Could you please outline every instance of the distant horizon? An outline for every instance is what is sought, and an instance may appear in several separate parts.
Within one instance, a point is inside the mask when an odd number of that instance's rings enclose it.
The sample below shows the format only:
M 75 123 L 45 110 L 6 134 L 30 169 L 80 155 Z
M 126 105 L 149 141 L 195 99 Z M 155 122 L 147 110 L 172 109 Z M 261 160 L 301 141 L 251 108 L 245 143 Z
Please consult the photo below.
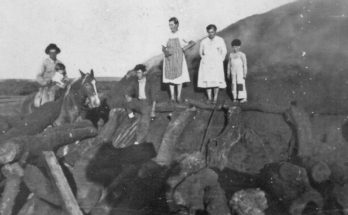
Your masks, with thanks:
M 101 76 L 96 76 L 97 81 L 118 81 L 122 79 L 123 77 Z M 0 82 L 5 81 L 11 80 L 20 81 L 36 81 L 36 79 L 34 78 L 2 78 L 1 77 Z
M 41 63 L 46 57 L 43 50 L 50 43 L 55 43 L 63 50 L 58 57 L 66 65 L 69 78 L 79 76 L 78 70 L 88 71 L 93 68 L 97 76 L 116 77 L 121 77 L 136 64 L 144 62 L 148 59 L 161 53 L 161 45 L 169 32 L 168 19 L 173 16 L 178 16 L 180 23 L 180 29 L 189 40 L 197 40 L 205 36 L 205 26 L 212 23 L 216 24 L 220 30 L 237 21 L 256 14 L 264 13 L 275 8 L 295 0 L 251 0 L 247 2 L 243 0 L 221 0 L 217 3 L 206 0 L 191 0 L 103 0 L 98 1 L 88 0 L 64 0 L 60 1 L 48 0 L 29 1 L 21 0 L 3 0 L 0 10 L 0 60 L 2 67 L 0 74 L 0 79 L 33 79 L 39 71 Z

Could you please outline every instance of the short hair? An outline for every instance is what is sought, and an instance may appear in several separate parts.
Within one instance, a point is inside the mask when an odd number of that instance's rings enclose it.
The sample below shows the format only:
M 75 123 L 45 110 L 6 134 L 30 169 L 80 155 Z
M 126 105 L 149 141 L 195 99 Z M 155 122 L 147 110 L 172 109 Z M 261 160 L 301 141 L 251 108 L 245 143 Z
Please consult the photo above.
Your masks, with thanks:
M 139 64 L 134 67 L 134 71 L 142 70 L 140 71 L 144 72 L 146 71 L 146 66 L 143 64 Z
M 237 39 L 235 39 L 231 42 L 231 46 L 241 46 L 242 44 L 241 40 Z
M 217 29 L 216 25 L 212 24 L 211 24 L 207 26 L 206 29 L 208 31 L 212 29 L 214 29 L 214 31 L 217 31 Z
M 169 22 L 174 22 L 174 24 L 178 25 L 179 24 L 179 20 L 175 17 L 171 17 L 169 20 Z
M 66 68 L 64 64 L 62 63 L 58 63 L 55 65 L 55 69 L 58 70 L 65 70 Z

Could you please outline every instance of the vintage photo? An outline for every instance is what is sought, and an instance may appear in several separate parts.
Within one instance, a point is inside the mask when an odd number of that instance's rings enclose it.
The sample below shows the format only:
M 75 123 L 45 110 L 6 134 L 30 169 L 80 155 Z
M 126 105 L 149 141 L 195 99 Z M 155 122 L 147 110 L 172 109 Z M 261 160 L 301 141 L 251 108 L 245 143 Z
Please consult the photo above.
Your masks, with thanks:
M 296 215 L 348 215 L 348 0 L 86 0 L 0 0 L 0 215 Z

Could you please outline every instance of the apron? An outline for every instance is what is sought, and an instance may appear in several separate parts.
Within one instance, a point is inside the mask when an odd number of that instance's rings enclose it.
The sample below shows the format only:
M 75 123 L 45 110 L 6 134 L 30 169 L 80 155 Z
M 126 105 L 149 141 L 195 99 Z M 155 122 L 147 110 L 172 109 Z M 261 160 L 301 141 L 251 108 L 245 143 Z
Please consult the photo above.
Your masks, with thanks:
M 168 52 L 172 55 L 165 57 L 165 78 L 172 80 L 177 78 L 181 76 L 182 74 L 183 59 L 184 55 L 183 51 L 181 47 L 180 42 L 178 38 L 173 38 L 175 39 L 169 39 L 167 44 L 167 48 Z

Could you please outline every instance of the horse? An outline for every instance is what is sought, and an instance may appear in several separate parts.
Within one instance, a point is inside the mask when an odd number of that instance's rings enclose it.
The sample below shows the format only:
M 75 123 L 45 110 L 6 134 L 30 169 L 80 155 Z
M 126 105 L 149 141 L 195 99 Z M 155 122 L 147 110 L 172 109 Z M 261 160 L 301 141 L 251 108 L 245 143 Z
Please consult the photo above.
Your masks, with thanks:
M 96 86 L 96 80 L 94 76 L 94 72 L 92 69 L 89 73 L 85 73 L 80 70 L 81 77 L 75 80 L 70 84 L 68 86 L 64 95 L 62 105 L 59 116 L 55 121 L 53 125 L 58 126 L 67 123 L 71 123 L 75 121 L 79 118 L 83 118 L 87 111 L 91 109 L 98 108 L 101 104 L 100 100 Z
M 83 116 L 88 110 L 96 108 L 100 106 L 100 101 L 98 93 L 96 86 L 96 80 L 94 76 L 94 72 L 92 69 L 89 73 L 85 73 L 80 70 L 80 77 L 68 83 L 64 89 L 62 89 L 60 93 L 57 93 L 62 95 L 56 100 L 63 100 L 57 104 L 61 105 L 59 115 L 53 124 L 54 126 L 58 126 L 66 123 L 70 123 L 76 121 L 79 117 L 83 118 Z M 24 101 L 21 106 L 21 117 L 31 113 L 37 109 L 34 104 L 35 94 L 28 96 Z

